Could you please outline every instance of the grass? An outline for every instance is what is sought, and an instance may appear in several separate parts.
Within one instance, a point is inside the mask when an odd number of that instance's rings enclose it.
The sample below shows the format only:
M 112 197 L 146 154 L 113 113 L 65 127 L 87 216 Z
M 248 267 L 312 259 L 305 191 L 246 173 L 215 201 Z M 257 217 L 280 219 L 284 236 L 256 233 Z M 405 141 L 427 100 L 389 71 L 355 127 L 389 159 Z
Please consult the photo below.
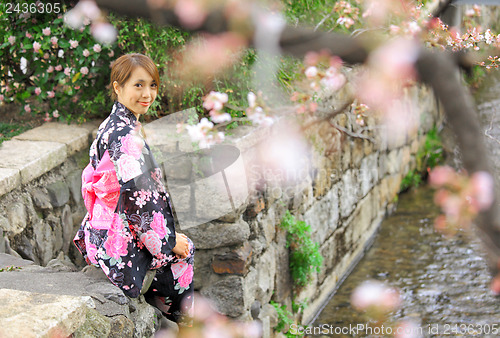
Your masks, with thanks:
M 2 145 L 3 141 L 11 139 L 11 138 L 20 134 L 27 130 L 31 129 L 30 128 L 29 126 L 23 126 L 18 124 L 14 124 L 4 123 L 0 122 L 0 145 L 1 143 Z

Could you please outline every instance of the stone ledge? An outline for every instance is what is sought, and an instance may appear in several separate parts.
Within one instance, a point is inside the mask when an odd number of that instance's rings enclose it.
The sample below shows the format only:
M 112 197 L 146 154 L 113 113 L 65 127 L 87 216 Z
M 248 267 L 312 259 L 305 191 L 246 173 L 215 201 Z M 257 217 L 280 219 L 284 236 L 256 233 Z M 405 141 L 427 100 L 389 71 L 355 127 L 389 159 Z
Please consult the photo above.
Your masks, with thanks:
M 39 127 L 27 131 L 15 137 L 16 140 L 31 141 L 53 141 L 55 140 L 60 143 L 64 143 L 67 147 L 67 155 L 70 156 L 75 153 L 88 147 L 89 132 L 86 128 L 63 123 L 51 122 L 50 123 L 46 123 Z
M 56 142 L 40 141 L 30 141 L 10 140 L 2 143 L 0 147 L 0 157 L 2 160 L 0 163 L 0 168 L 16 169 L 20 171 L 21 184 L 25 184 L 47 172 L 65 161 L 67 157 L 67 148 L 65 144 Z
M 79 297 L 63 295 L 55 295 L 43 294 L 7 289 L 0 289 L 0 301 L 2 305 L 0 312 L 0 336 L 6 338 L 13 337 L 61 337 L 70 335 L 85 322 L 88 302 L 93 302 L 90 297 Z
M 19 169 L 1 168 L 0 169 L 0 196 L 5 194 L 11 191 L 21 184 L 21 178 L 20 171 Z

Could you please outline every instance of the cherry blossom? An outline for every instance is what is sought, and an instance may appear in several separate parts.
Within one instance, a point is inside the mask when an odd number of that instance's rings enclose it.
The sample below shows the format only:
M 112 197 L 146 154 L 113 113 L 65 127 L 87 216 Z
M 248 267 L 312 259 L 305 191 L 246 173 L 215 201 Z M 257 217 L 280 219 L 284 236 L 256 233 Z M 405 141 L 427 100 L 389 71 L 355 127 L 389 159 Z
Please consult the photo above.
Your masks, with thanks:
M 99 53 L 101 52 L 101 46 L 98 44 L 94 44 L 93 48 L 94 52 Z
M 9 36 L 8 40 L 11 45 L 13 45 L 15 42 L 16 41 L 16 37 L 14 36 Z
M 42 30 L 43 35 L 48 36 L 51 34 L 51 30 L 50 27 L 47 27 L 43 29 Z
M 389 312 L 398 308 L 401 303 L 401 299 L 399 293 L 396 289 L 389 287 L 383 283 L 378 281 L 371 280 L 369 281 L 365 281 L 354 290 L 351 296 L 351 303 L 357 310 L 366 311 L 373 308 L 376 311 Z
M 64 70 L 64 74 L 68 76 L 72 75 L 71 74 L 71 72 L 72 68 L 70 67 L 66 67 Z
M 91 32 L 95 39 L 99 42 L 103 44 L 112 44 L 115 40 L 116 42 L 117 35 L 117 31 L 115 27 L 109 23 L 105 22 L 100 22 L 102 23 L 97 23 L 92 25 L 91 30 Z
M 40 87 L 35 88 L 35 91 L 34 91 L 37 96 L 41 94 L 42 91 Z
M 204 97 L 203 107 L 208 110 L 221 110 L 223 107 L 224 103 L 228 103 L 228 95 L 225 93 L 223 93 L 212 91 L 208 95 Z
M 51 37 L 51 38 L 50 40 L 53 46 L 57 45 L 58 42 L 58 38 L 56 37 Z
M 24 110 L 28 113 L 32 112 L 31 111 L 31 108 L 29 104 L 27 104 L 24 106 Z
M 88 57 L 90 54 L 91 53 L 87 50 L 89 49 L 85 49 L 82 53 L 84 57 Z
M 195 0 L 184 0 L 180 1 L 176 1 L 174 8 L 174 12 L 179 18 L 181 24 L 187 28 L 191 29 L 195 29 L 199 27 L 203 23 L 207 16 L 207 11 L 203 7 L 201 1 Z
M 47 97 L 50 98 L 54 98 L 55 96 L 55 92 L 53 91 L 48 91 L 47 93 Z

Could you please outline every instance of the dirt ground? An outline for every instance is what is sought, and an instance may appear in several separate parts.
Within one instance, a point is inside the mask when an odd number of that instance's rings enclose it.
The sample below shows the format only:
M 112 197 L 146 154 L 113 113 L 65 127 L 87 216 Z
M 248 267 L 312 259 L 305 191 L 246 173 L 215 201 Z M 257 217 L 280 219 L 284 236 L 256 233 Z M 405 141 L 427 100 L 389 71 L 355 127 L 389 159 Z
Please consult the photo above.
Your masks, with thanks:
M 30 113 L 22 112 L 22 108 L 18 105 L 14 104 L 0 104 L 0 123 L 16 124 L 26 126 L 33 128 L 39 126 L 44 123 L 44 116 L 40 115 L 35 115 Z

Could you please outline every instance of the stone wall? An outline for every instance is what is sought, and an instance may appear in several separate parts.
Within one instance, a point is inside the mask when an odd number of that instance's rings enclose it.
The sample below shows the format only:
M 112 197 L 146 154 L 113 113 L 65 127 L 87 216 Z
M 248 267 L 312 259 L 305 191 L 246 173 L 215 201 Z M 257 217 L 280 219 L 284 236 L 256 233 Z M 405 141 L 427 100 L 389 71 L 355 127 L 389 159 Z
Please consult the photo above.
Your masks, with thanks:
M 257 184 L 252 179 L 254 163 L 259 163 L 259 151 L 279 130 L 280 123 L 267 128 L 239 127 L 228 138 L 228 146 L 210 154 L 212 162 L 208 165 L 196 154 L 186 135 L 180 135 L 175 132 L 177 122 L 188 119 L 192 112 L 187 111 L 152 122 L 146 126 L 146 135 L 159 163 L 163 166 L 180 229 L 190 237 L 197 247 L 195 259 L 195 289 L 214 301 L 217 310 L 231 317 L 244 320 L 258 318 L 263 322 L 265 336 L 269 335 L 276 319 L 270 300 L 291 306 L 292 296 L 299 302 L 306 301 L 309 305 L 297 318 L 303 323 L 310 322 L 363 253 L 387 211 L 391 210 L 402 179 L 415 165 L 415 154 L 424 142 L 425 134 L 438 119 L 432 93 L 426 88 L 411 88 L 407 93 L 408 100 L 417 103 L 416 128 L 388 143 L 391 130 L 378 132 L 373 118 L 367 119 L 372 141 L 350 137 L 327 125 L 320 125 L 309 150 L 306 174 L 287 188 L 270 184 Z M 76 127 L 50 123 L 5 142 L 0 149 L 0 240 L 0 251 L 44 265 L 56 257 L 82 267 L 84 263 L 71 242 L 85 211 L 81 197 L 81 171 L 88 162 L 88 148 L 97 124 Z M 279 225 L 286 210 L 290 210 L 297 218 L 306 221 L 313 229 L 313 239 L 318 242 L 325 260 L 320 272 L 300 292 L 294 291 L 289 273 L 286 234 Z M 357 127 L 342 113 L 334 119 L 336 123 L 351 132 Z

